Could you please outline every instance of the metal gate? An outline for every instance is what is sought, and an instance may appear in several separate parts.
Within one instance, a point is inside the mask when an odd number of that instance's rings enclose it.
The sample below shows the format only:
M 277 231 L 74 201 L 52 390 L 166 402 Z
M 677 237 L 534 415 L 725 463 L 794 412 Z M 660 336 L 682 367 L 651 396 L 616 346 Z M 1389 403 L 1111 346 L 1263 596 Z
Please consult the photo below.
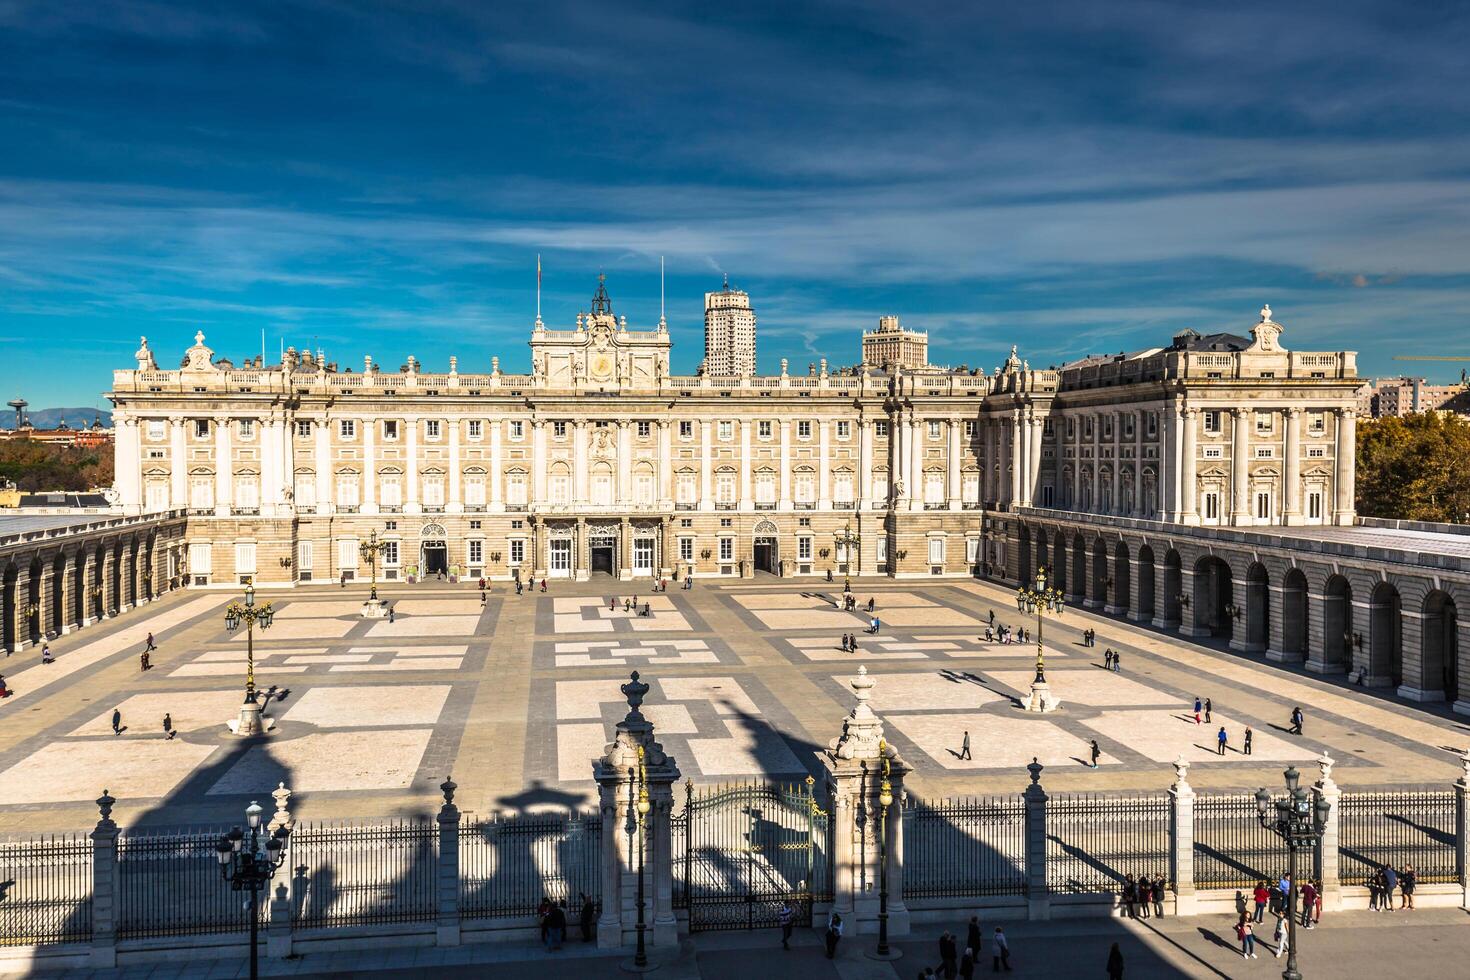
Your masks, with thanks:
M 683 876 L 675 891 L 676 905 L 687 909 L 690 932 L 774 927 L 782 904 L 791 903 L 797 925 L 811 924 L 813 901 L 830 897 L 830 842 L 828 813 L 819 807 L 814 797 L 814 780 L 809 776 L 803 784 L 781 786 L 762 784 L 710 787 L 697 792 L 691 781 L 686 783 L 684 812 L 674 818 L 675 874 Z

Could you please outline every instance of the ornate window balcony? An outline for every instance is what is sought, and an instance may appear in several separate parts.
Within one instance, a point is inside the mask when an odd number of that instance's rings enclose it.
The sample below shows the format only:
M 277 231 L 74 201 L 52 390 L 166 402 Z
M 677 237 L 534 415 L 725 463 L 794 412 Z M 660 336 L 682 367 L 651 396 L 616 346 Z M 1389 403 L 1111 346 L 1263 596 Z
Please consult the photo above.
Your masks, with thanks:
M 759 511 L 772 511 L 776 509 L 776 503 L 772 502 L 756 502 L 753 507 Z
M 233 516 L 258 516 L 260 512 L 258 507 L 232 507 L 231 512 Z
M 676 502 L 674 506 L 676 511 L 692 511 L 698 509 L 698 504 L 694 502 Z
M 816 502 L 812 501 L 797 501 L 793 504 L 794 510 L 812 510 L 816 509 Z
M 359 506 L 355 505 L 339 505 L 337 508 L 337 512 L 343 514 L 355 514 L 359 513 Z
M 715 510 L 726 511 L 732 511 L 737 509 L 737 503 L 733 502 L 715 502 Z

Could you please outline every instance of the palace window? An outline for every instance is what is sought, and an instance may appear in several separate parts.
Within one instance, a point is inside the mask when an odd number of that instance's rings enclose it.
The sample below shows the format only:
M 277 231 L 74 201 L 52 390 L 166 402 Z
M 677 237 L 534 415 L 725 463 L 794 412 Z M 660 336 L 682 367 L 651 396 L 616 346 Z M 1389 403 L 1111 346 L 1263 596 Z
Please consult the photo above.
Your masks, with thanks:
M 1308 492 L 1307 497 L 1307 517 L 1312 520 L 1317 521 L 1321 520 L 1323 516 L 1323 493 L 1319 490 L 1313 490 Z
M 757 424 L 757 437 L 763 440 L 767 440 L 772 438 L 773 430 L 773 423 L 769 420 L 760 420 Z
M 941 438 L 941 423 L 937 420 L 929 420 L 927 424 L 928 436 L 929 440 L 937 440 Z
M 297 420 L 295 424 L 295 432 L 298 437 L 306 438 L 311 436 L 312 432 L 312 422 L 309 420 Z
M 399 542 L 395 540 L 383 540 L 382 562 L 385 567 L 395 567 L 399 565 L 400 559 Z
M 383 420 L 382 424 L 383 436 L 384 441 L 397 441 L 399 438 L 399 422 L 396 420 Z
M 879 420 L 874 422 L 874 432 L 876 437 L 888 437 L 889 433 L 889 424 L 887 420 Z
M 250 419 L 241 419 L 239 422 L 239 434 L 242 441 L 254 438 L 254 420 Z
M 1255 413 L 1255 427 L 1257 435 L 1270 435 L 1273 430 L 1273 421 L 1274 417 L 1273 413 L 1259 411 Z
M 722 441 L 730 441 L 733 437 L 733 422 L 729 420 L 720 420 L 718 423 L 718 438 Z
M 681 561 L 689 562 L 694 559 L 694 555 L 695 539 L 691 537 L 680 537 L 678 541 L 679 557 Z
M 846 420 L 840 420 L 836 422 L 836 438 L 840 440 L 846 440 L 850 438 L 851 430 L 851 423 Z
M 810 440 L 812 433 L 812 425 L 810 421 L 803 420 L 797 422 L 797 438 L 804 440 Z
M 431 440 L 439 440 L 441 437 L 441 424 L 440 420 L 434 419 L 425 420 L 425 431 L 426 439 Z
M 235 545 L 235 570 L 237 575 L 246 576 L 253 576 L 256 572 L 256 544 L 252 542 L 240 542 Z
M 380 478 L 380 490 L 381 504 L 385 507 L 397 508 L 402 506 L 403 500 L 401 477 L 395 472 L 383 474 Z
M 1321 412 L 1310 412 L 1308 415 L 1308 433 L 1314 435 L 1322 435 L 1325 431 L 1325 413 Z
M 552 423 L 554 437 L 560 439 L 565 438 L 567 430 L 567 423 L 562 420 L 557 420 Z
M 679 423 L 679 437 L 682 439 L 689 439 L 693 437 L 693 422 L 682 419 Z
M 928 563 L 931 565 L 943 565 L 945 558 L 945 539 L 936 537 L 928 539 Z
M 147 437 L 151 440 L 156 441 L 163 440 L 165 433 L 165 425 L 163 420 L 154 419 L 147 422 Z
M 1211 410 L 1203 412 L 1203 426 L 1205 434 L 1220 434 L 1222 430 L 1221 419 L 1221 412 L 1217 410 Z
M 726 562 L 733 560 L 734 554 L 734 539 L 729 537 L 721 537 L 719 540 L 719 561 Z
M 1258 520 L 1269 520 L 1272 515 L 1272 494 L 1268 491 L 1260 491 L 1255 494 L 1256 513 L 1255 515 Z
M 348 419 L 339 420 L 339 437 L 343 439 L 351 439 L 355 438 L 356 432 L 356 420 Z
M 636 422 L 638 438 L 643 439 L 649 438 L 651 434 L 651 422 L 644 420 Z
M 803 535 L 797 538 L 797 559 L 803 561 L 808 561 L 812 560 L 813 554 L 813 537 Z
M 471 540 L 467 542 L 467 552 L 468 564 L 476 566 L 483 564 L 483 541 L 479 540 Z
M 508 541 L 509 549 L 509 563 L 513 566 L 518 566 L 524 563 L 525 557 L 525 552 L 526 540 L 522 538 L 513 538 Z
M 509 423 L 510 427 L 510 438 L 515 441 L 523 440 L 524 436 L 524 422 L 521 420 L 513 420 Z
M 963 434 L 966 440 L 975 438 L 976 424 L 974 420 L 965 420 L 963 424 Z
M 482 420 L 474 419 L 476 420 L 469 420 L 467 424 L 468 428 L 468 438 L 476 442 L 482 438 Z
M 338 567 L 344 569 L 357 569 L 359 560 L 359 541 L 354 538 L 338 540 Z
M 194 435 L 196 439 L 207 439 L 209 436 L 209 420 L 205 419 L 196 419 L 194 422 Z
M 1219 493 L 1215 491 L 1209 491 L 1201 494 L 1201 515 L 1204 520 L 1211 521 L 1218 521 L 1220 516 L 1219 499 Z

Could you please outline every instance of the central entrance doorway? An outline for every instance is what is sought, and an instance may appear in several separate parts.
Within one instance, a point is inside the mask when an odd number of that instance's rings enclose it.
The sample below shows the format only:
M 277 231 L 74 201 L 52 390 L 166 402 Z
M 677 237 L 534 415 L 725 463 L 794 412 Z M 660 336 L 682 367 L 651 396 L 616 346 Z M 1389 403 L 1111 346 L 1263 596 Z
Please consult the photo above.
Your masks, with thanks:
M 616 574 L 616 537 L 592 537 L 589 541 L 590 572 L 594 574 L 603 574 L 612 575 Z
M 429 540 L 422 542 L 422 552 L 424 572 L 425 576 L 448 574 L 447 551 L 446 543 L 442 540 Z
M 754 565 L 756 571 L 774 575 L 779 574 L 778 561 L 778 547 L 774 537 L 762 536 L 754 540 L 753 549 Z

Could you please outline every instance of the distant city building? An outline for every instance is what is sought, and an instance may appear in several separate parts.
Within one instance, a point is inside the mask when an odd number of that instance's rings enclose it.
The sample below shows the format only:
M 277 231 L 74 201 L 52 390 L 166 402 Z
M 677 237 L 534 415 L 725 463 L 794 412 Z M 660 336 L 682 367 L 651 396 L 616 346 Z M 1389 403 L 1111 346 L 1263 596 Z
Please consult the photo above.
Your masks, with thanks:
M 40 443 L 66 445 L 81 448 L 96 448 L 109 445 L 113 442 L 113 431 L 102 424 L 99 414 L 95 416 L 91 425 L 73 429 L 62 419 L 55 429 L 37 429 L 26 411 L 29 402 L 18 398 L 7 403 L 15 412 L 15 427 L 11 429 L 0 429 L 0 441 L 27 440 Z
M 756 316 L 746 292 L 731 288 L 726 277 L 721 291 L 705 293 L 705 349 L 704 370 L 707 375 L 732 377 L 749 376 L 755 373 L 756 351 Z
M 1459 384 L 1445 385 L 1431 385 L 1423 378 L 1398 377 L 1370 380 L 1358 390 L 1359 413 L 1373 417 L 1400 417 L 1419 412 L 1442 411 L 1470 414 L 1470 385 L 1463 380 Z
M 898 316 L 880 316 L 878 330 L 862 333 L 862 355 L 864 363 L 886 368 L 899 367 L 907 370 L 928 367 L 927 333 L 902 328 Z

